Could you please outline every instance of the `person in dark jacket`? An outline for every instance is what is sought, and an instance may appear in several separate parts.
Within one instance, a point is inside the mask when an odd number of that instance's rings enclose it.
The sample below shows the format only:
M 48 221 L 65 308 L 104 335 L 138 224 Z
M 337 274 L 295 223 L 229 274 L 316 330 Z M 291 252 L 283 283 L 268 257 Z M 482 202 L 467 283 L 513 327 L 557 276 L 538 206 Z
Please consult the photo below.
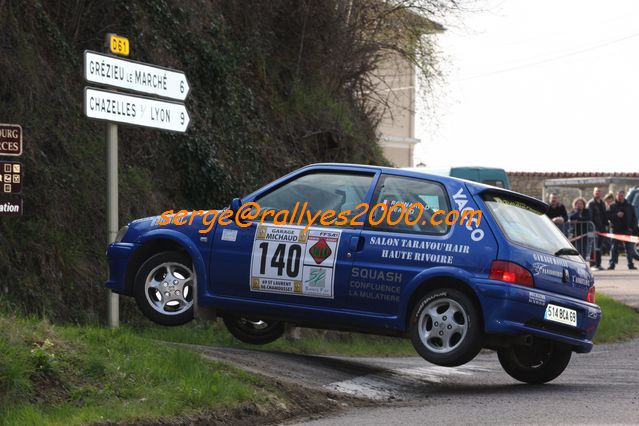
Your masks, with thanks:
M 612 192 L 608 192 L 603 199 L 606 206 L 606 214 L 609 221 L 609 213 L 610 207 L 615 200 L 615 194 Z M 613 239 L 606 237 L 602 243 L 602 255 L 607 255 L 611 253 Z M 610 230 L 610 226 L 608 225 L 607 229 Z
M 606 233 L 608 230 L 608 215 L 606 211 L 606 205 L 601 196 L 601 190 L 596 187 L 593 190 L 593 198 L 588 202 L 587 207 L 591 217 L 590 220 L 593 222 L 596 232 Z M 601 270 L 605 269 L 601 266 L 602 248 L 605 238 L 597 234 L 595 236 L 595 262 L 594 269 Z
M 625 200 L 625 192 L 622 190 L 617 192 L 615 202 L 610 205 L 609 213 L 609 217 L 612 228 L 612 233 L 626 235 L 630 235 L 637 230 L 637 218 L 633 206 Z M 622 244 L 625 248 L 628 263 L 628 269 L 638 269 L 634 266 L 631 252 L 632 248 L 632 243 L 622 241 L 615 239 L 613 244 L 610 262 L 608 269 L 613 270 L 618 260 L 619 249 Z
M 568 221 L 568 217 L 566 209 L 563 204 L 560 203 L 557 193 L 551 193 L 549 196 L 549 204 L 550 206 L 546 213 L 546 214 L 555 224 L 559 226 L 563 224 Z
M 588 243 L 587 232 L 588 234 L 588 222 L 591 221 L 591 216 L 589 211 L 586 207 L 586 199 L 579 197 L 574 200 L 572 205 L 573 207 L 569 217 L 571 226 L 573 231 L 573 244 L 584 259 L 588 260 L 590 256 L 590 247 Z

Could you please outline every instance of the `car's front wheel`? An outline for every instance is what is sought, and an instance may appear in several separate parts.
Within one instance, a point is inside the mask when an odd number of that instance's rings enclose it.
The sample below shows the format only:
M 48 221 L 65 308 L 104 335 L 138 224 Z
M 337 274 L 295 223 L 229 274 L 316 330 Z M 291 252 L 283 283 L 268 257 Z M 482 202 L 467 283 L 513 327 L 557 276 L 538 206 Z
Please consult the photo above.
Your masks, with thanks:
M 498 358 L 503 368 L 510 376 L 519 381 L 531 384 L 542 384 L 553 380 L 563 373 L 569 362 L 572 354 L 571 350 L 553 342 L 545 340 L 536 340 L 531 346 L 515 345 L 498 351 Z
M 171 251 L 156 254 L 147 259 L 141 266 L 136 274 L 133 293 L 139 307 L 145 316 L 158 324 L 172 326 L 185 324 L 193 319 L 193 303 L 195 275 L 190 258 L 184 254 L 177 252 Z
M 283 335 L 285 328 L 285 323 L 278 321 L 270 321 L 254 318 L 248 318 L 239 316 L 225 315 L 223 319 L 225 325 L 231 334 L 236 338 L 242 342 L 257 345 L 263 345 L 274 341 Z
M 451 288 L 441 288 L 432 290 L 425 294 L 415 306 L 410 319 L 410 335 L 413 345 L 418 353 L 426 360 L 432 363 L 443 366 L 456 366 L 464 364 L 471 360 L 477 355 L 481 348 L 483 332 L 479 310 L 471 298 L 461 291 Z

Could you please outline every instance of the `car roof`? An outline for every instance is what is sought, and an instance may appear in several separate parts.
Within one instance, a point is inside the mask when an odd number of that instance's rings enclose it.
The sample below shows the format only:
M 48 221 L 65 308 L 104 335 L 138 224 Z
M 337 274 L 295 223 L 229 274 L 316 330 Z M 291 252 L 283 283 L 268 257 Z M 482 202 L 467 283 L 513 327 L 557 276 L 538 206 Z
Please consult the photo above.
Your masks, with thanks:
M 367 165 L 348 163 L 315 163 L 304 167 L 303 169 L 310 168 L 321 168 L 337 170 L 354 169 L 358 169 L 364 171 L 373 171 L 378 170 L 384 173 L 402 176 L 421 178 L 429 178 L 443 182 L 450 181 L 462 182 L 481 190 L 488 188 L 492 188 L 491 186 L 465 179 L 434 173 L 428 169 L 420 170 L 420 168 L 400 168 L 372 165 Z
M 271 183 L 267 187 L 276 185 L 280 182 L 287 179 L 290 174 L 296 174 L 305 170 L 313 169 L 334 170 L 340 170 L 376 172 L 378 171 L 387 174 L 400 176 L 434 180 L 445 184 L 455 182 L 460 182 L 465 184 L 471 194 L 475 195 L 484 192 L 488 192 L 499 193 L 503 195 L 508 195 L 537 205 L 541 208 L 547 209 L 548 205 L 542 201 L 524 194 L 519 193 L 506 189 L 455 177 L 437 175 L 423 171 L 382 166 L 347 163 L 313 163 L 296 170 L 285 176 Z

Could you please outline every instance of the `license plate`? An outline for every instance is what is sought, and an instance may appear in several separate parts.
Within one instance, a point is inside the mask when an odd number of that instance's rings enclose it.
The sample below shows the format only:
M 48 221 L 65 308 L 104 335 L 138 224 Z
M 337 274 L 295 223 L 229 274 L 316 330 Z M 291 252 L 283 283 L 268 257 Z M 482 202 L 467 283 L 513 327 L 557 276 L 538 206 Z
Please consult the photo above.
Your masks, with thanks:
M 545 313 L 544 318 L 547 320 L 560 323 L 569 325 L 575 327 L 577 326 L 577 313 L 575 310 L 551 304 L 548 304 Z

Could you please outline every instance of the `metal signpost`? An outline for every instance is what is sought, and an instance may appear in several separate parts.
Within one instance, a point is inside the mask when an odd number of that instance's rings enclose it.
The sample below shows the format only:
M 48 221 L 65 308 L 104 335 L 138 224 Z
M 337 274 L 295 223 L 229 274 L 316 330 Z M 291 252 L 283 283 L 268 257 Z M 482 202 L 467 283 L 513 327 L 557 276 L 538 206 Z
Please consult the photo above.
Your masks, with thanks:
M 185 132 L 191 119 L 183 103 L 89 87 L 85 87 L 84 96 L 84 109 L 86 117 L 106 121 L 107 172 L 107 244 L 114 242 L 118 230 L 118 123 L 147 127 L 176 132 Z M 87 82 L 180 101 L 184 101 L 189 94 L 190 88 L 184 72 L 140 62 L 119 58 L 108 54 L 89 51 L 84 52 L 84 75 Z M 106 45 L 109 52 L 119 55 L 128 56 L 130 52 L 130 44 L 128 39 L 114 34 L 107 34 Z M 109 291 L 108 302 L 108 322 L 111 327 L 119 327 L 119 296 L 115 293 Z
M 114 243 L 118 230 L 118 214 L 119 210 L 118 199 L 118 126 L 113 123 L 106 123 L 107 167 L 107 244 Z M 110 327 L 119 327 L 119 294 L 108 290 L 107 299 L 107 309 L 108 323 Z

